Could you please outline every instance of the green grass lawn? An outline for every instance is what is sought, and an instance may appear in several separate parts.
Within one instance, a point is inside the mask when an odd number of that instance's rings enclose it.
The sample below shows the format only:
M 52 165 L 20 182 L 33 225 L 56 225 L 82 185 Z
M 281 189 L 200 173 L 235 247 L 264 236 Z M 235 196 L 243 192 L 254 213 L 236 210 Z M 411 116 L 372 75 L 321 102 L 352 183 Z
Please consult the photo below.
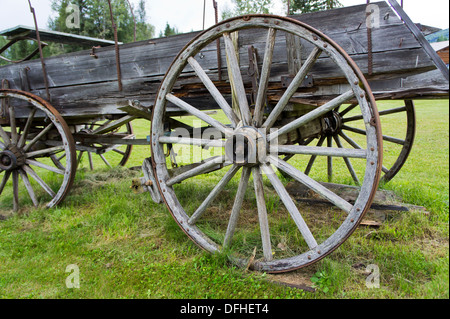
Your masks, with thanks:
M 394 214 L 379 228 L 359 227 L 342 246 L 329 256 L 314 265 L 287 275 L 269 275 L 236 268 L 223 256 L 206 254 L 190 241 L 173 220 L 165 206 L 154 204 L 148 194 L 136 194 L 130 190 L 131 180 L 141 176 L 140 172 L 127 168 L 141 165 L 143 159 L 150 156 L 149 147 L 135 147 L 126 168 L 100 169 L 101 160 L 96 158 L 98 170 L 90 172 L 85 161 L 79 170 L 72 190 L 60 207 L 47 210 L 28 207 L 13 215 L 8 211 L 0 211 L 2 215 L 10 217 L 0 221 L 0 298 L 7 298 L 292 298 L 449 298 L 449 254 L 448 237 L 449 186 L 449 100 L 436 101 L 416 101 L 417 123 L 416 141 L 408 161 L 398 175 L 389 183 L 380 187 L 395 192 L 404 202 L 425 207 L 428 215 L 419 210 Z M 314 294 L 270 282 L 287 276 L 312 279 L 318 289 Z M 367 265 L 377 265 L 380 275 L 380 288 L 366 288 Z M 80 288 L 68 289 L 65 281 L 72 273 L 65 270 L 70 265 L 77 265 L 79 270 Z M 134 126 L 138 138 L 145 138 L 149 133 L 149 122 L 135 120 Z M 390 123 L 383 123 L 383 131 L 394 131 L 402 127 L 395 120 Z M 379 102 L 379 110 L 399 106 L 402 102 Z M 184 185 L 186 194 L 191 191 L 192 185 Z M 273 206 L 282 205 L 274 200 Z

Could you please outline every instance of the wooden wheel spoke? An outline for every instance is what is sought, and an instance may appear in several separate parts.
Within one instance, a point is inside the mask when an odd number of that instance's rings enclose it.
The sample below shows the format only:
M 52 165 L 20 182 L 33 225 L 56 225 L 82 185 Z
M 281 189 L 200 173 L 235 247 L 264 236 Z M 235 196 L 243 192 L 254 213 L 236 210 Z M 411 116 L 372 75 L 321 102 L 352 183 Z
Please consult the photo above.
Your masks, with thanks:
M 121 155 L 125 155 L 126 153 L 116 148 L 114 148 L 111 150 Z
M 354 91 L 350 90 L 346 92 L 323 105 L 317 108 L 284 126 L 272 133 L 268 136 L 268 140 L 271 141 L 275 140 L 279 136 L 287 133 L 296 129 L 317 118 L 331 111 L 340 105 L 344 103 L 350 99 L 354 97 Z
M 214 147 L 223 148 L 225 145 L 225 140 L 218 140 L 200 139 L 183 137 L 169 136 L 163 136 L 158 139 L 159 143 L 166 144 L 175 144 L 188 145 L 195 146 L 210 147 Z
M 250 176 L 251 172 L 251 169 L 247 167 L 243 167 L 242 173 L 232 210 L 228 224 L 224 240 L 223 247 L 230 247 L 232 240 L 237 224 L 242 205 Z
M 13 209 L 16 213 L 19 209 L 19 174 L 17 170 L 13 170 L 15 171 L 12 171 L 13 197 Z
M 252 169 L 256 199 L 258 211 L 258 216 L 259 220 L 262 243 L 263 249 L 263 254 L 266 261 L 271 261 L 273 258 L 270 235 L 268 219 L 267 213 L 267 209 L 264 196 L 263 182 L 259 166 Z
M 25 145 L 29 130 L 34 119 L 35 113 L 37 112 L 37 108 L 33 108 L 30 113 L 28 117 L 27 121 L 21 136 L 20 137 L 18 144 L 18 147 L 22 147 Z
M 199 207 L 194 213 L 188 221 L 191 225 L 196 223 L 199 218 L 203 215 L 206 210 L 215 198 L 219 195 L 229 182 L 235 175 L 241 167 L 234 165 L 231 168 L 224 176 L 220 181 L 213 189 L 207 197 L 202 203 Z
M 356 185 L 360 185 L 360 182 L 358 177 L 348 157 L 343 157 L 343 159 L 349 171 L 349 172 L 353 179 L 356 184 Z M 338 147 L 343 149 L 343 146 L 339 138 L 340 137 L 336 135 L 335 137 L 334 135 L 334 139 Z
M 80 151 L 78 155 L 77 161 L 77 165 L 79 165 L 83 156 L 84 152 L 85 151 Z
M 110 168 L 112 168 L 112 166 L 107 160 L 103 154 L 99 154 L 100 157 L 106 165 Z
M 379 116 L 383 116 L 400 113 L 405 112 L 407 111 L 407 107 L 405 106 L 401 107 L 385 110 L 377 112 L 379 113 Z M 346 118 L 343 118 L 343 123 L 351 122 L 354 121 L 363 120 L 363 115 L 357 115 L 355 116 L 350 117 Z M 339 115 L 343 116 L 342 113 Z
M 11 143 L 11 140 L 7 133 L 6 133 L 1 125 L 0 126 L 0 136 L 3 140 L 4 144 L 8 145 L 9 144 Z
M 90 170 L 94 170 L 94 168 L 92 154 L 91 152 L 87 152 L 88 156 L 89 166 L 90 166 Z
M 64 158 L 66 157 L 66 153 L 64 152 L 61 156 L 56 158 L 59 162 L 60 161 Z
M 65 173 L 65 171 L 48 165 L 37 161 L 36 160 L 26 159 L 25 162 L 26 164 L 42 168 L 49 171 L 62 175 L 66 174 Z
M 1 195 L 6 184 L 11 174 L 11 172 L 9 171 L 5 171 L 1 182 L 0 185 L 0 195 Z
M 248 102 L 246 93 L 240 69 L 238 60 L 236 54 L 236 49 L 231 38 L 229 33 L 224 33 L 223 36 L 226 50 L 226 54 L 229 68 L 230 81 L 233 91 L 236 95 L 242 120 L 245 126 L 251 124 L 251 115 Z
M 269 81 L 273 57 L 276 35 L 277 31 L 271 27 L 268 32 L 265 49 L 265 52 L 261 74 L 255 105 L 255 110 L 253 122 L 256 127 L 258 127 L 262 124 L 264 108 Z
M 276 174 L 270 166 L 271 165 L 263 164 L 261 167 L 264 172 L 269 179 L 285 206 L 298 228 L 310 249 L 317 247 L 317 243 L 309 228 L 301 215 L 292 199 L 280 180 L 279 179 Z
M 239 123 L 239 119 L 234 112 L 231 107 L 217 88 L 197 61 L 191 56 L 188 60 L 189 63 L 214 99 L 223 111 L 234 127 Z
M 348 213 L 352 210 L 353 206 L 345 200 L 340 197 L 313 179 L 309 177 L 305 174 L 299 171 L 294 167 L 282 160 L 273 156 L 269 156 L 270 163 L 286 173 L 315 192 L 346 212 Z
M 39 203 L 38 202 L 35 195 L 34 191 L 26 173 L 26 172 L 21 169 L 20 168 L 19 173 L 25 186 L 32 201 L 34 206 L 37 207 Z
M 317 157 L 317 155 L 312 155 L 309 161 L 305 170 L 305 174 L 308 176 L 312 168 Z M 324 135 L 322 136 L 321 136 L 317 144 L 317 147 L 320 148 L 323 144 L 326 138 L 326 136 Z
M 203 161 L 199 163 L 196 164 L 200 164 L 191 169 L 178 175 L 173 177 L 166 181 L 166 185 L 169 186 L 179 183 L 187 179 L 203 174 L 218 165 L 221 165 L 225 163 L 225 156 L 218 156 L 208 159 L 207 161 Z
M 228 128 L 218 121 L 212 118 L 208 115 L 192 106 L 179 98 L 169 93 L 166 95 L 166 99 L 196 117 L 209 124 L 224 134 L 229 136 L 233 134 L 232 130 Z
M 271 128 L 282 112 L 305 78 L 307 74 L 321 54 L 322 50 L 317 47 L 315 47 L 308 57 L 299 71 L 275 107 L 272 111 L 267 119 L 263 125 L 263 127 L 267 128 Z
M 405 145 L 406 141 L 398 138 L 397 138 L 385 135 L 383 135 L 383 140 L 389 142 L 394 143 L 400 145 Z
M 401 145 L 403 145 L 405 144 L 405 140 L 385 135 L 382 136 L 382 137 L 384 141 L 385 141 Z M 358 128 L 350 127 L 345 125 L 341 128 L 361 135 L 366 135 L 367 133 L 366 131 Z
M 339 132 L 339 136 L 340 136 L 348 143 L 353 147 L 356 149 L 360 149 L 361 151 L 362 147 L 357 144 L 356 142 L 343 132 L 341 132 L 343 131 Z
M 354 109 L 358 106 L 358 103 L 353 103 L 341 112 L 339 112 L 340 116 L 343 117 L 348 113 Z
M 53 155 L 50 155 L 50 158 L 56 166 L 56 167 L 60 169 L 65 170 L 65 166 L 63 165 L 55 154 L 51 154 Z
M 16 124 L 15 110 L 14 107 L 11 105 L 9 105 L 10 124 L 11 134 L 11 143 L 16 145 L 19 139 Z
M 25 165 L 21 168 L 30 176 L 47 192 L 52 198 L 56 196 L 56 194 L 39 176 L 30 166 L 26 165 Z
M 321 147 L 324 141 L 325 137 L 321 137 L 320 142 L 316 147 L 312 146 L 290 145 L 276 145 L 271 147 L 271 152 L 274 153 L 275 152 L 291 154 L 299 154 L 317 156 L 329 156 L 333 157 L 356 158 L 366 158 L 367 154 L 366 150 L 346 149 L 342 147 L 337 148 L 333 147 Z
M 405 106 L 402 107 L 394 108 L 386 110 L 380 111 L 379 110 L 379 115 L 382 116 L 394 114 L 405 112 L 409 109 Z
M 328 182 L 332 182 L 333 174 L 333 157 L 331 156 L 327 156 L 327 170 Z M 332 140 L 333 140 L 331 135 L 328 135 L 327 138 L 327 146 L 328 148 L 332 148 Z
M 54 153 L 59 151 L 64 150 L 65 147 L 62 145 L 58 145 L 60 146 L 57 146 L 32 152 L 30 152 L 26 153 L 26 158 L 31 158 L 41 156 L 46 156 L 51 153 Z
M 35 136 L 35 138 L 26 145 L 23 147 L 24 152 L 28 152 L 30 148 L 46 134 L 55 126 L 53 125 L 55 124 L 51 123 L 45 127 L 39 134 Z

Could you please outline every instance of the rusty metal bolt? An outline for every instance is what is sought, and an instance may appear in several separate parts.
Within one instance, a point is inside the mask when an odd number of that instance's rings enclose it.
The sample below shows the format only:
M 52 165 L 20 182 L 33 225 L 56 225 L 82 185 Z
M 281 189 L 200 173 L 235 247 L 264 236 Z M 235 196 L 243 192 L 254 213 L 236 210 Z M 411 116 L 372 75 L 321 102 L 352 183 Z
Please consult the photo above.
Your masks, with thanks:
M 150 180 L 149 180 L 145 182 L 145 186 L 153 186 L 153 182 Z

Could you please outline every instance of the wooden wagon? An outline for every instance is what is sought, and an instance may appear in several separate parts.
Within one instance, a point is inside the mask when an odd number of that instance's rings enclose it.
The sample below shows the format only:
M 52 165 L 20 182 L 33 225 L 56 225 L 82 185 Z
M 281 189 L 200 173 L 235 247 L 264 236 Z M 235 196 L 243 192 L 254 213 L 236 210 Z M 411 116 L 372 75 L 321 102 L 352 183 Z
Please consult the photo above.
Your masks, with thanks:
M 339 247 L 356 228 L 371 205 L 380 180 L 391 180 L 406 161 L 414 140 L 415 126 L 414 99 L 448 98 L 448 70 L 396 1 L 388 1 L 289 17 L 250 15 L 224 21 L 205 31 L 120 45 L 116 50 L 109 46 L 48 58 L 43 65 L 38 59 L 1 67 L 0 172 L 2 204 L 17 210 L 22 205 L 32 204 L 52 207 L 60 203 L 69 192 L 80 160 L 86 153 L 92 169 L 92 157 L 98 155 L 107 166 L 125 165 L 133 145 L 150 145 L 151 156 L 143 160 L 142 184 L 156 202 L 164 202 L 180 227 L 197 245 L 210 252 L 226 251 L 237 264 L 268 272 L 282 272 L 300 268 L 318 261 Z M 325 211 L 299 204 L 287 190 L 286 184 L 294 181 L 304 184 L 311 192 L 331 203 L 334 207 Z M 336 194 L 325 181 L 347 182 L 354 185 L 357 195 L 352 201 Z M 400 137 L 382 132 L 382 120 L 392 116 L 404 127 Z M 136 139 L 130 123 L 137 119 L 149 119 L 149 137 Z M 405 100 L 404 106 L 377 111 L 376 99 Z M 382 163 L 383 147 L 391 150 L 397 146 L 393 160 Z

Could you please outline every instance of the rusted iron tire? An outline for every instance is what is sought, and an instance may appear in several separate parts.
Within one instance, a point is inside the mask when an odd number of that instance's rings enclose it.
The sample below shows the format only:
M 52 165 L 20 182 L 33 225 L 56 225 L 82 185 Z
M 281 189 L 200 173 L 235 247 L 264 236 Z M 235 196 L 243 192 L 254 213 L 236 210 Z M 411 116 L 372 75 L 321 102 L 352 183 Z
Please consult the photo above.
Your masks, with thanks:
M 169 210 L 180 227 L 198 246 L 211 253 L 224 252 L 238 265 L 270 273 L 291 271 L 317 262 L 339 247 L 355 230 L 372 203 L 380 179 L 382 163 L 382 133 L 376 104 L 366 80 L 354 62 L 339 46 L 325 35 L 305 24 L 288 18 L 265 15 L 253 15 L 225 21 L 201 33 L 181 51 L 167 72 L 159 90 L 153 113 L 151 132 L 152 161 L 156 183 Z M 364 149 L 304 147 L 293 143 L 276 147 L 268 142 L 313 120 L 324 117 L 344 104 L 350 104 L 352 99 L 358 104 L 366 129 Z M 282 111 L 298 88 L 307 72 L 321 55 L 328 55 L 341 71 L 349 89 L 321 106 L 291 122 L 282 124 L 274 131 L 268 130 L 282 119 Z M 360 159 L 364 172 L 361 186 L 355 201 L 351 203 L 334 193 L 329 189 L 303 173 L 304 162 L 291 161 L 287 163 L 271 151 L 276 148 L 283 157 L 288 153 Z M 268 93 L 266 85 L 270 79 L 271 57 L 279 34 L 282 38 L 284 31 L 300 38 L 313 48 L 294 81 L 280 97 L 279 102 L 264 119 L 264 101 Z M 259 54 L 264 57 L 255 109 L 251 113 L 241 70 L 245 70 L 245 63 L 239 66 L 230 34 L 234 32 L 257 32 L 262 30 L 266 41 L 259 48 Z M 218 90 L 208 74 L 211 66 L 202 66 L 202 56 L 211 52 L 217 38 L 225 45 L 230 80 L 236 103 L 232 109 L 222 92 L 227 90 Z M 184 95 L 177 96 L 176 89 L 186 76 L 194 72 L 222 110 L 224 115 L 215 119 L 190 105 Z M 174 106 L 210 125 L 213 131 L 221 133 L 213 137 L 179 136 L 180 130 L 167 131 L 166 123 L 169 109 L 173 111 Z M 286 182 L 274 171 L 274 167 L 286 173 L 293 179 L 307 186 L 309 190 L 333 203 L 336 207 L 326 212 L 316 207 L 317 213 L 301 204 L 287 191 Z M 183 170 L 171 170 L 164 147 L 169 144 L 181 148 L 184 144 L 191 152 L 197 145 L 220 151 L 201 161 L 186 162 Z
M 44 205 L 49 208 L 59 204 L 67 195 L 72 185 L 76 171 L 76 157 L 74 140 L 68 126 L 59 113 L 47 102 L 39 97 L 27 92 L 17 90 L 1 89 L 0 94 L 0 100 L 5 117 L 0 127 L 0 185 L 1 205 L 8 210 L 10 206 L 4 202 L 12 199 L 12 207 L 15 212 L 19 207 L 31 204 L 37 206 Z M 24 187 L 19 186 L 21 179 Z M 63 157 L 63 161 L 56 160 Z

